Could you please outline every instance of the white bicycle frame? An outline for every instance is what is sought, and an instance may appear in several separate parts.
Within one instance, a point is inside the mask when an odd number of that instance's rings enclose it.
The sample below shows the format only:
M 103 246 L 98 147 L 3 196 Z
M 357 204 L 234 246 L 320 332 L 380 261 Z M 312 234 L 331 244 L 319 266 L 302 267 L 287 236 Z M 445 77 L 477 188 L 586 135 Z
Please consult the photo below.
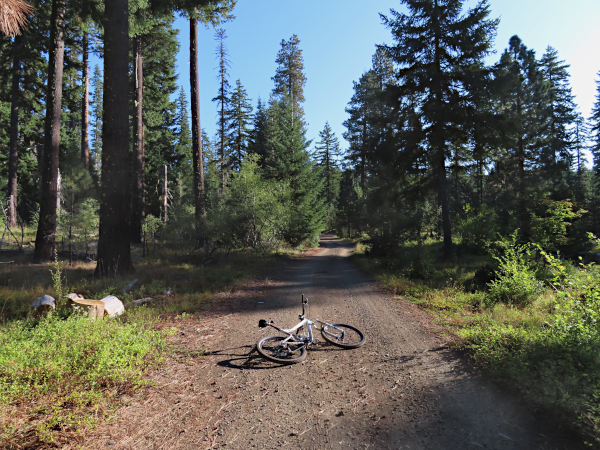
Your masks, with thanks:
M 293 352 L 297 351 L 302 348 L 301 344 L 306 347 L 309 344 L 318 344 L 320 341 L 313 339 L 313 332 L 312 327 L 318 323 L 322 324 L 319 331 L 327 333 L 327 330 L 323 330 L 323 326 L 326 326 L 344 333 L 345 331 L 336 327 L 333 325 L 323 321 L 316 319 L 313 321 L 305 317 L 304 305 L 309 304 L 304 302 L 304 294 L 302 297 L 303 313 L 298 317 L 302 320 L 294 327 L 287 329 L 283 329 L 273 324 L 274 321 L 266 322 L 266 325 L 270 326 L 287 335 L 289 335 L 281 341 L 280 345 L 293 344 L 298 347 L 294 350 L 290 350 Z M 308 339 L 300 336 L 294 336 L 296 331 L 305 325 L 307 326 L 308 332 Z M 296 339 L 300 337 L 300 341 Z

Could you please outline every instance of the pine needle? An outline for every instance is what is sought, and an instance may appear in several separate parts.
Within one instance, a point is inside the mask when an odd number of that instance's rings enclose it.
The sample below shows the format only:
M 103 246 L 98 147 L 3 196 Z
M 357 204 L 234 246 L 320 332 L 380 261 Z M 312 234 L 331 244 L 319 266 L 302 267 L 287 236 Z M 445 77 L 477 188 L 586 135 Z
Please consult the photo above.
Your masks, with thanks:
M 11 36 L 16 36 L 21 34 L 21 30 L 26 24 L 28 19 L 27 16 L 32 16 L 34 7 L 32 5 L 22 0 L 0 0 L 0 31 L 6 35 Z

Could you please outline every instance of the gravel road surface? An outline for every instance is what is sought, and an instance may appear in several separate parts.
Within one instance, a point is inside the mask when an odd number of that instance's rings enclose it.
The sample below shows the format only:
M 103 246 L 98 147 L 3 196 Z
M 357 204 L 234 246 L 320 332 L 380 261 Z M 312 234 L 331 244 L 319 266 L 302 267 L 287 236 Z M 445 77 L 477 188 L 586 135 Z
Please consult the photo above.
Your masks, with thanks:
M 179 324 L 175 343 L 180 349 L 180 355 L 154 375 L 156 385 L 129 399 L 112 422 L 87 435 L 78 445 L 85 448 L 152 449 L 461 449 L 584 449 L 573 436 L 546 421 L 520 402 L 473 372 L 462 357 L 448 348 L 439 329 L 415 306 L 386 294 L 348 259 L 353 247 L 329 236 L 322 236 L 321 250 L 282 264 L 271 273 L 234 292 L 220 295 L 202 314 L 202 321 L 194 319 Z M 255 344 L 262 336 L 277 333 L 272 328 L 258 329 L 258 319 L 271 319 L 284 328 L 297 324 L 302 293 L 309 299 L 309 317 L 353 325 L 365 333 L 368 342 L 359 349 L 345 350 L 326 344 L 311 348 L 305 361 L 296 365 L 282 366 L 265 361 L 256 353 Z M 206 354 L 199 357 L 199 348 Z

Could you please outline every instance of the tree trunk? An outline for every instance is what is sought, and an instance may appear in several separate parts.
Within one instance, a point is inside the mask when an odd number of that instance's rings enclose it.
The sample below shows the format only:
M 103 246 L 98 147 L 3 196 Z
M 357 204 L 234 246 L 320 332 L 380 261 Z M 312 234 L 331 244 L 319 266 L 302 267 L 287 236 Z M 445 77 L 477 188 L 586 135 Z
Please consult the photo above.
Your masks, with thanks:
M 220 152 L 221 186 L 221 194 L 223 195 L 225 191 L 226 182 L 227 178 L 227 163 L 225 155 L 225 147 L 226 135 L 225 112 L 225 103 L 224 88 L 225 82 L 224 73 L 221 73 L 221 85 L 220 89 L 221 99 L 221 109 L 219 122 L 220 124 Z M 221 58 L 223 59 L 223 54 L 221 54 Z M 220 64 L 223 64 L 222 60 Z
M 449 202 L 448 187 L 445 163 L 445 157 L 443 147 L 438 150 L 438 168 L 438 189 L 439 201 L 442 207 L 442 223 L 444 242 L 443 246 L 444 250 L 444 257 L 449 260 L 453 255 L 453 246 L 451 228 L 450 207 Z
M 163 165 L 163 171 L 162 194 L 163 192 L 162 201 L 162 211 L 163 221 L 165 224 L 168 220 L 168 211 L 167 213 L 168 205 L 168 188 L 167 169 L 167 165 Z
M 190 79 L 192 95 L 191 96 L 192 120 L 193 156 L 194 188 L 195 219 L 196 221 L 196 245 L 198 249 L 201 246 L 205 237 L 204 234 L 204 219 L 206 215 L 203 160 L 200 112 L 199 80 L 198 71 L 198 22 L 194 15 L 190 13 Z
M 40 199 L 40 209 L 33 261 L 35 263 L 51 261 L 54 256 L 57 215 L 58 181 L 62 97 L 65 29 L 65 0 L 53 0 L 51 19 L 51 48 L 49 58 L 45 127 L 44 148 L 42 159 Z
M 448 186 L 445 162 L 446 158 L 446 145 L 444 125 L 443 121 L 438 115 L 436 123 L 433 126 L 431 141 L 436 153 L 436 160 L 435 164 L 438 172 L 438 190 L 439 202 L 442 208 L 442 221 L 444 258 L 449 259 L 453 257 L 453 249 Z M 437 82 L 435 86 L 434 98 L 435 102 L 434 107 L 441 111 L 443 102 L 442 88 L 440 80 L 442 71 L 440 54 L 442 52 L 440 40 L 440 30 L 436 26 L 435 35 L 435 67 Z M 435 10 L 438 11 L 438 1 L 435 0 Z
M 128 0 L 107 0 L 105 8 L 104 77 L 103 132 L 103 140 L 100 211 L 100 226 L 98 248 L 98 259 L 95 275 L 101 277 L 113 277 L 133 273 L 134 269 L 131 259 L 130 246 L 130 207 L 131 183 L 129 178 L 131 163 L 128 142 L 129 110 L 128 104 L 129 92 L 129 73 Z
M 8 204 L 8 225 L 14 228 L 17 224 L 17 196 L 18 152 L 18 134 L 19 130 L 18 126 L 19 106 L 19 89 L 21 72 L 20 68 L 21 64 L 20 57 L 21 37 L 17 36 L 14 41 L 13 46 L 13 59 L 12 76 L 11 99 L 10 133 L 9 150 L 8 181 L 8 190 L 7 194 Z
M 135 37 L 136 83 L 136 127 L 135 150 L 133 173 L 133 209 L 131 229 L 132 233 L 132 241 L 138 243 L 142 241 L 142 225 L 145 213 L 144 176 L 144 160 L 145 156 L 144 141 L 143 112 L 143 68 L 142 39 L 141 34 Z
M 82 72 L 84 92 L 82 99 L 82 125 L 81 148 L 81 158 L 85 168 L 89 173 L 89 135 L 88 131 L 89 125 L 89 75 L 88 52 L 88 33 L 84 31 L 83 40 Z

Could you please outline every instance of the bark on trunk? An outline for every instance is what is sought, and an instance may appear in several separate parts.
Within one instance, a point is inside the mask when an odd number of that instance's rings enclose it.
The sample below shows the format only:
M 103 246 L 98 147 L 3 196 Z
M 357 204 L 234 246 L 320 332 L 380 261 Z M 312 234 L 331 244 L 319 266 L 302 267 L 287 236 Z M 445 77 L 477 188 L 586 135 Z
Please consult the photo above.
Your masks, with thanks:
M 202 245 L 204 238 L 204 219 L 206 216 L 203 161 L 200 110 L 199 84 L 198 69 L 198 22 L 194 15 L 190 13 L 190 79 L 192 95 L 191 96 L 192 120 L 193 156 L 194 186 L 195 215 L 196 225 L 196 247 L 198 248 Z
M 438 117 L 432 131 L 432 142 L 436 152 L 436 163 L 438 175 L 438 193 L 439 199 L 442 209 L 442 225 L 444 240 L 444 256 L 447 260 L 453 257 L 453 248 L 448 187 L 446 168 L 445 164 L 446 156 L 445 152 L 446 146 L 445 134 L 443 119 Z M 441 53 L 440 30 L 436 25 L 435 36 L 435 68 L 437 73 L 434 96 L 436 105 L 438 110 L 442 110 L 443 96 L 442 94 L 441 77 L 442 70 L 441 65 Z M 438 1 L 435 1 L 435 9 L 438 10 Z
M 444 256 L 447 260 L 453 256 L 453 246 L 451 228 L 450 210 L 445 160 L 444 150 L 442 146 L 438 151 L 438 174 L 439 198 L 442 208 L 442 224 L 444 240 Z
M 8 178 L 8 191 L 7 195 L 8 201 L 8 225 L 15 228 L 17 224 L 17 197 L 18 181 L 17 177 L 18 171 L 18 140 L 19 92 L 20 78 L 21 74 L 20 67 L 21 63 L 20 56 L 21 37 L 17 36 L 14 41 L 13 50 L 12 84 L 11 91 L 11 105 L 10 128 L 9 155 Z
M 89 135 L 88 131 L 89 125 L 89 75 L 88 52 L 88 34 L 86 31 L 83 36 L 83 45 L 82 70 L 84 91 L 82 101 L 82 128 L 81 151 L 81 158 L 85 168 L 89 173 Z
M 127 0 L 106 0 L 105 12 L 104 72 L 103 141 L 101 184 L 100 227 L 98 246 L 98 260 L 95 275 L 101 277 L 114 277 L 134 272 L 130 250 L 130 205 L 131 183 L 129 178 L 131 163 L 128 141 L 129 111 L 128 103 L 129 85 L 129 72 L 128 4 Z
M 142 38 L 139 34 L 135 39 L 136 67 L 136 126 L 135 151 L 133 173 L 133 209 L 131 230 L 132 232 L 132 241 L 138 243 L 142 241 L 142 225 L 145 211 L 144 178 L 144 159 L 145 155 L 144 142 L 143 113 L 143 66 L 142 43 Z
M 65 13 L 66 8 L 64 0 L 53 0 L 51 20 L 51 49 L 49 59 L 48 80 L 46 104 L 47 106 L 45 122 L 44 150 L 42 158 L 40 200 L 40 208 L 33 262 L 38 263 L 50 261 L 54 258 L 57 213 L 59 157 L 63 75 L 64 51 Z
M 163 221 L 165 224 L 168 220 L 168 192 L 167 165 L 163 165 L 163 169 L 162 196 L 162 211 Z

